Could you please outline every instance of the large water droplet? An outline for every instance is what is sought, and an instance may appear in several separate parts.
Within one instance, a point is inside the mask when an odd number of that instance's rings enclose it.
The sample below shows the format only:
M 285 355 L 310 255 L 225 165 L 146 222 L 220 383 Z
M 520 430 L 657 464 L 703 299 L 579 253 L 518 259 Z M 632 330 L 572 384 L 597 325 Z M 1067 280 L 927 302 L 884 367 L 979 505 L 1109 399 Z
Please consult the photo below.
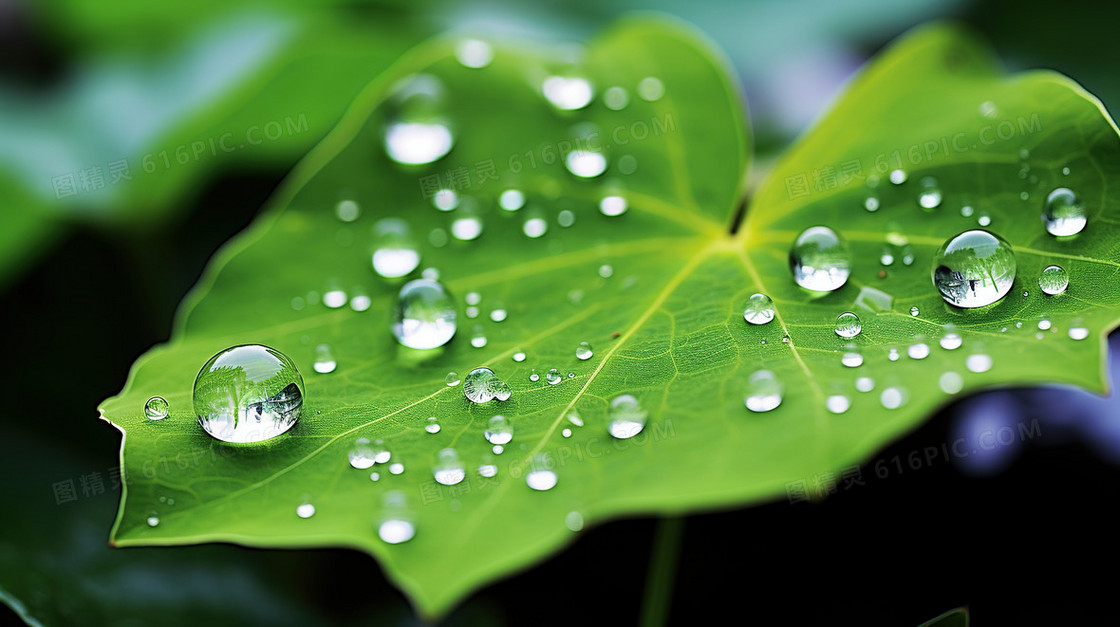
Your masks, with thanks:
M 455 449 L 451 448 L 446 448 L 438 452 L 438 459 L 436 464 L 433 469 L 433 475 L 436 481 L 443 485 L 455 485 L 463 481 L 466 475 L 465 470 Z
M 925 177 L 920 181 L 921 190 L 918 200 L 919 204 L 923 209 L 930 210 L 937 208 L 942 203 L 942 195 L 936 179 L 932 177 Z
M 577 110 L 587 106 L 591 101 L 594 94 L 590 82 L 583 78 L 577 77 L 549 76 L 542 82 L 542 93 L 549 102 L 559 110 Z
M 745 404 L 748 409 L 753 412 L 768 412 L 781 405 L 783 389 L 773 372 L 766 370 L 761 370 L 754 373 L 748 378 L 747 393 Z
M 415 527 L 408 509 L 406 497 L 403 492 L 395 490 L 386 493 L 383 499 L 382 515 L 378 527 L 378 535 L 380 539 L 388 544 L 400 544 L 413 538 L 415 534 Z
M 392 332 L 400 344 L 413 349 L 432 349 L 446 344 L 455 333 L 457 316 L 453 300 L 442 285 L 436 281 L 428 279 L 418 279 L 406 283 L 399 291 L 396 322 L 392 325 Z
M 760 293 L 755 293 L 749 299 L 746 307 L 743 312 L 744 318 L 747 322 L 753 325 L 762 325 L 771 322 L 775 316 L 775 312 L 772 301 L 767 295 Z
M 861 321 L 855 313 L 849 312 L 844 312 L 837 317 L 834 330 L 837 335 L 844 338 L 852 338 L 858 336 L 862 329 Z
M 1069 276 L 1065 269 L 1060 266 L 1054 265 L 1049 265 L 1040 274 L 1038 282 L 1041 290 L 1048 295 L 1055 295 L 1063 293 L 1068 288 Z
M 1057 236 L 1071 236 L 1079 233 L 1086 227 L 1087 219 L 1085 210 L 1079 198 L 1068 188 L 1061 187 L 1052 191 L 1047 197 L 1045 209 L 1041 216 L 1046 229 L 1051 234 Z
M 513 436 L 513 430 L 511 424 L 505 416 L 501 415 L 494 415 L 488 422 L 484 434 L 487 441 L 494 445 L 504 445 L 510 442 Z
M 593 351 L 591 346 L 586 340 L 579 343 L 576 349 L 576 357 L 582 361 L 589 359 L 593 356 Z
M 565 159 L 566 168 L 574 175 L 581 178 L 593 178 L 600 175 L 606 170 L 607 164 L 606 157 L 600 153 L 586 150 L 578 150 L 568 153 Z
M 328 344 L 320 344 L 316 347 L 315 354 L 315 358 L 313 364 L 313 368 L 317 373 L 324 374 L 333 372 L 337 368 L 337 363 Z
M 169 404 L 162 396 L 153 396 L 146 401 L 144 408 L 144 416 L 150 420 L 161 420 L 165 418 L 169 415 Z
M 348 454 L 348 460 L 350 465 L 356 469 L 367 469 L 375 464 L 377 455 L 367 438 L 358 438 Z
M 930 348 L 927 343 L 919 342 L 909 346 L 907 349 L 907 354 L 911 359 L 920 360 L 924 359 L 930 355 Z
M 263 345 L 242 345 L 226 349 L 211 357 L 201 369 L 195 380 L 193 392 L 193 404 L 200 426 L 212 437 L 226 442 L 245 443 L 261 442 L 285 433 L 299 421 L 304 394 L 303 378 L 292 360 L 281 352 Z
M 531 463 L 529 471 L 526 476 L 526 483 L 531 489 L 539 491 L 546 491 L 553 488 L 557 482 L 557 475 L 549 466 L 547 457 L 543 454 L 537 454 Z
M 608 431 L 614 438 L 625 439 L 633 437 L 643 430 L 648 418 L 648 412 L 642 408 L 637 398 L 629 394 L 622 394 L 611 400 L 608 410 Z
M 499 380 L 497 376 L 491 369 L 484 367 L 474 368 L 463 380 L 463 388 L 464 396 L 470 401 L 476 403 L 483 403 L 491 401 L 495 395 L 494 386 Z
M 798 236 L 790 251 L 789 262 L 795 282 L 802 287 L 814 291 L 832 291 L 842 287 L 849 277 L 851 257 L 847 244 L 830 228 L 823 226 L 815 226 L 807 229 Z
M 996 302 L 1009 292 L 1014 281 L 1016 270 L 1016 260 L 1010 244 L 998 236 L 983 230 L 969 230 L 946 241 L 936 253 L 931 273 L 933 283 L 945 301 L 957 307 L 968 308 L 982 307 Z
M 409 226 L 405 221 L 395 218 L 385 218 L 377 222 L 373 228 L 376 240 L 376 247 L 372 255 L 372 264 L 374 269 L 380 276 L 388 278 L 396 278 L 404 276 L 413 271 L 420 263 L 420 255 L 413 242 Z

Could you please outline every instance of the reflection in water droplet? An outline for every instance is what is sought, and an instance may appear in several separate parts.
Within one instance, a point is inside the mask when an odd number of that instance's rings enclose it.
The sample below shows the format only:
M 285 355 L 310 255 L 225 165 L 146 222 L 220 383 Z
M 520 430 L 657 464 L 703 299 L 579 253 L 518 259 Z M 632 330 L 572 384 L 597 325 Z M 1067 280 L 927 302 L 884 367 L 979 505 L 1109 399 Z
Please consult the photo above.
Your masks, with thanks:
M 750 297 L 743 314 L 745 320 L 752 325 L 761 325 L 769 323 L 773 320 L 775 313 L 772 301 L 767 295 L 760 293 L 755 293 Z
M 254 443 L 264 441 L 285 433 L 297 423 L 300 417 L 304 395 L 303 379 L 292 359 L 277 350 L 261 345 L 242 345 L 226 349 L 212 356 L 200 370 L 195 380 L 193 391 L 193 407 L 200 426 L 211 436 L 221 441 L 239 443 Z
M 998 236 L 983 230 L 969 230 L 946 241 L 936 253 L 930 276 L 935 286 L 946 302 L 957 307 L 968 308 L 982 307 L 996 302 L 1005 296 L 1010 290 L 1016 274 L 1016 260 L 1010 244 Z
M 392 326 L 392 332 L 400 344 L 409 348 L 424 350 L 436 348 L 445 344 L 453 337 L 456 331 L 456 313 L 453 300 L 440 282 L 427 279 L 417 279 L 407 283 L 399 290 L 396 321 Z
M 1041 290 L 1048 295 L 1057 295 L 1062 293 L 1067 289 L 1069 281 L 1068 273 L 1061 266 L 1051 265 L 1045 268 L 1041 273 L 1038 282 Z
M 162 396 L 153 396 L 146 401 L 144 408 L 144 414 L 147 419 L 157 421 L 166 418 L 169 414 L 169 404 Z
M 1052 236 L 1071 236 L 1080 233 L 1085 227 L 1087 223 L 1086 212 L 1079 198 L 1068 188 L 1061 187 L 1053 190 L 1048 196 L 1045 209 L 1041 216 L 1046 229 Z
M 548 370 L 546 374 L 546 382 L 551 385 L 556 385 L 562 381 L 562 377 L 558 369 L 554 368 Z
M 648 418 L 648 412 L 642 408 L 638 400 L 632 395 L 624 394 L 618 396 L 611 400 L 608 410 L 608 432 L 614 437 L 620 439 L 628 439 L 638 434 L 643 430 Z
M 566 157 L 565 162 L 566 168 L 574 175 L 581 178 L 593 178 L 600 175 L 606 170 L 607 164 L 605 156 L 598 152 L 582 150 L 571 151 Z
M 463 388 L 464 396 L 470 401 L 476 403 L 483 403 L 488 402 L 494 398 L 494 386 L 499 380 L 497 376 L 491 369 L 484 367 L 479 367 L 471 371 L 463 381 Z
M 771 411 L 781 404 L 783 391 L 782 386 L 772 372 L 768 370 L 761 370 L 754 373 L 748 378 L 747 393 L 745 404 L 750 411 L 759 413 Z
M 834 330 L 837 335 L 843 338 L 852 338 L 858 336 L 862 329 L 861 321 L 855 313 L 849 312 L 844 312 L 837 317 Z
M 794 242 L 789 255 L 789 263 L 795 282 L 802 287 L 814 291 L 832 291 L 842 287 L 849 277 L 851 258 L 847 244 L 830 228 L 822 226 L 814 226 L 803 231 Z
M 585 78 L 575 77 L 548 76 L 542 83 L 542 93 L 549 102 L 558 109 L 565 110 L 577 110 L 587 106 L 593 98 L 593 92 L 591 84 Z
M 592 346 L 587 341 L 581 341 L 577 347 L 576 352 L 577 358 L 582 361 L 589 359 L 593 356 Z

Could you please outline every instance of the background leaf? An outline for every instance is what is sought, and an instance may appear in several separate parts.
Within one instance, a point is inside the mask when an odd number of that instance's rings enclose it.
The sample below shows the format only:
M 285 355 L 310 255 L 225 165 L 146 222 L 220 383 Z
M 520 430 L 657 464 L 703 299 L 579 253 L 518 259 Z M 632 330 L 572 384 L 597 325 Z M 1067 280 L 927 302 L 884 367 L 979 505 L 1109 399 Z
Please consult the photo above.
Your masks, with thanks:
M 843 344 L 832 332 L 832 321 L 878 273 L 877 256 L 854 225 L 855 272 L 847 287 L 813 302 L 793 291 L 784 260 L 798 229 L 826 218 L 844 219 L 840 232 L 862 219 L 862 181 L 799 202 L 781 197 L 785 177 L 817 135 L 849 143 L 813 157 L 825 165 L 833 155 L 860 159 L 894 144 L 911 123 L 925 137 L 943 129 L 924 127 L 934 98 L 948 98 L 936 111 L 995 99 L 1004 115 L 1045 103 L 1057 126 L 1043 126 L 1030 154 L 1073 160 L 1060 146 L 1091 146 L 1088 162 L 1105 174 L 1082 182 L 1092 229 L 1107 234 L 1110 208 L 1091 199 L 1116 161 L 1116 132 L 1094 102 L 1060 78 L 1029 76 L 1013 91 L 981 61 L 973 44 L 942 28 L 913 35 L 867 71 L 832 116 L 800 146 L 756 196 L 744 227 L 728 235 L 745 165 L 739 107 L 719 67 L 692 35 L 657 22 L 630 22 L 596 41 L 582 70 L 598 85 L 635 85 L 647 75 L 663 80 L 666 96 L 649 104 L 635 97 L 623 112 L 610 112 L 599 101 L 575 116 L 556 115 L 535 92 L 551 61 L 501 49 L 490 68 L 470 71 L 456 66 L 445 43 L 422 48 L 371 87 L 336 132 L 303 163 L 278 211 L 223 253 L 184 310 L 175 340 L 138 361 L 125 392 L 103 404 L 102 413 L 129 434 L 121 456 L 132 484 L 113 535 L 119 545 L 184 543 L 224 539 L 262 546 L 348 545 L 374 553 L 424 612 L 438 614 L 471 588 L 535 559 L 569 539 L 573 511 L 584 523 L 633 512 L 674 512 L 775 496 L 792 480 L 822 477 L 864 457 L 945 399 L 925 382 L 982 344 L 997 364 L 989 373 L 964 375 L 966 387 L 1057 378 L 1056 372 L 1029 371 L 1016 356 L 1052 343 L 1070 356 L 1044 368 L 1099 361 L 1100 342 L 1001 334 L 989 326 L 1013 323 L 1025 315 L 1001 304 L 960 323 L 966 347 L 915 362 L 888 363 L 884 349 L 953 315 L 928 296 L 928 251 L 958 217 L 947 212 L 951 182 L 965 186 L 976 167 L 969 163 L 939 172 L 947 202 L 933 217 L 883 191 L 882 222 L 892 209 L 923 262 L 884 278 L 896 305 L 926 304 L 925 320 L 892 310 L 865 317 L 863 373 L 909 389 L 909 403 L 891 413 L 850 387 L 855 375 L 838 365 Z M 454 219 L 427 206 L 416 183 L 431 171 L 400 172 L 387 162 L 377 142 L 386 111 L 370 112 L 397 78 L 421 69 L 442 77 L 456 100 L 457 146 L 438 169 L 539 158 L 542 163 L 471 188 L 486 226 L 478 242 L 422 247 L 426 265 L 437 267 L 453 292 L 481 291 L 485 310 L 502 305 L 510 319 L 481 325 L 488 341 L 483 350 L 468 346 L 471 320 L 446 351 L 418 365 L 401 363 L 383 318 L 395 290 L 368 274 L 368 227 L 375 216 L 404 215 L 422 235 Z M 218 447 L 191 424 L 190 385 L 199 364 L 222 347 L 241 342 L 266 342 L 293 355 L 309 378 L 305 421 L 284 441 L 251 449 Z M 485 419 L 497 411 L 513 417 L 516 433 L 493 484 L 471 476 L 471 491 L 429 499 L 434 451 L 453 444 L 472 470 L 488 447 L 480 436 Z M 1048 309 L 1056 329 L 1066 330 L 1076 314 L 1098 334 L 1115 321 L 1115 308 L 1096 269 L 1116 255 L 1087 232 L 1047 254 L 1075 256 L 1089 302 L 1069 305 L 1077 291 Z M 543 148 L 587 133 L 573 124 L 591 120 L 610 138 L 608 179 L 594 183 L 570 180 L 559 163 L 544 163 Z M 404 488 L 417 505 L 418 536 L 406 545 L 387 547 L 375 538 L 379 495 L 394 487 Z M 467 406 L 456 388 L 441 387 L 444 372 L 465 370 L 490 363 L 515 389 L 504 406 Z M 346 465 L 346 453 L 358 435 L 385 438 L 407 471 L 375 482 Z M 614 444 L 604 434 L 606 402 L 620 391 L 639 396 L 652 419 L 642 437 Z M 292 310 L 289 301 L 332 286 L 360 286 L 373 295 L 373 314 L 324 309 Z M 744 378 L 759 367 L 770 367 L 787 384 L 781 408 L 758 417 L 742 407 Z M 781 317 L 765 327 L 749 328 L 738 318 L 747 295 L 761 289 L 774 296 Z M 538 452 L 549 453 L 561 483 L 547 493 L 532 493 L 521 480 L 527 463 Z M 871 109 L 868 96 L 882 100 L 893 123 L 857 134 L 845 112 Z M 986 176 L 971 179 L 972 192 L 996 203 L 1025 183 Z M 333 345 L 340 371 L 320 377 L 310 372 L 311 348 L 321 341 Z M 142 419 L 142 400 L 157 392 L 172 401 L 173 419 L 153 424 Z M 673 131 L 623 144 L 613 129 L 670 120 Z M 509 216 L 489 204 L 508 185 L 525 190 L 530 204 Z M 630 211 L 613 220 L 596 213 L 597 200 L 616 189 L 629 200 Z M 361 222 L 341 226 L 331 215 L 337 200 L 353 197 L 366 209 Z M 555 386 L 527 381 L 527 370 L 554 367 L 576 374 Z M 528 241 L 518 233 L 535 210 L 550 219 L 550 234 Z M 822 401 L 832 388 L 853 397 L 852 411 L 829 416 Z M 1042 225 L 1032 229 L 1001 231 L 1022 253 L 1056 243 L 1029 245 Z M 587 423 L 566 440 L 559 434 L 572 407 Z M 1099 369 L 1079 368 L 1064 378 L 1099 387 Z M 300 521 L 293 511 L 306 495 L 316 504 L 316 516 Z M 573 349 L 583 339 L 597 348 L 591 361 L 578 362 Z M 571 228 L 556 226 L 553 216 L 566 208 L 577 216 Z M 444 428 L 435 436 L 423 432 L 427 416 L 438 416 Z M 633 175 L 620 173 L 626 153 L 637 161 Z M 523 364 L 509 359 L 518 349 L 530 354 Z M 153 510 L 161 517 L 157 528 L 144 523 Z M 175 508 L 160 507 L 158 498 L 172 495 Z M 1074 126 L 1085 143 L 1067 141 Z

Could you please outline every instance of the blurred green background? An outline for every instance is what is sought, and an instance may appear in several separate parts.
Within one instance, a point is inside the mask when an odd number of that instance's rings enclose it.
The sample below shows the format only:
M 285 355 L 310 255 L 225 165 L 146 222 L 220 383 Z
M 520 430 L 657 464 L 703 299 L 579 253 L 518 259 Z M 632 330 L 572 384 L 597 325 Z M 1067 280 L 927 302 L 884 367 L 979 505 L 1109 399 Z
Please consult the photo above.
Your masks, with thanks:
M 828 0 L 663 2 L 398 2 L 268 3 L 204 0 L 183 4 L 122 0 L 0 0 L 0 296 L 7 321 L 4 430 L 0 442 L 0 554 L 0 619 L 59 624 L 247 624 L 410 624 L 412 610 L 369 557 L 345 551 L 257 551 L 228 546 L 114 550 L 105 545 L 121 491 L 115 473 L 120 434 L 97 419 L 96 404 L 120 390 L 133 359 L 168 336 L 175 308 L 218 246 L 250 222 L 291 167 L 332 128 L 357 92 L 404 51 L 428 37 L 447 32 L 559 44 L 588 38 L 622 13 L 641 9 L 673 13 L 698 26 L 721 48 L 743 84 L 756 144 L 755 181 L 794 138 L 813 123 L 858 67 L 901 32 L 933 18 L 969 24 L 989 40 L 1011 70 L 1048 66 L 1074 78 L 1110 106 L 1120 102 L 1120 49 L 1113 35 L 1120 11 L 1111 3 Z M 1070 520 L 1103 520 L 1108 499 L 1082 485 L 1083 476 L 1119 486 L 1117 467 L 1107 458 L 1084 455 L 1087 443 L 1060 437 L 1016 462 L 1015 471 L 977 482 L 949 466 L 799 510 L 784 503 L 689 518 L 671 617 L 679 622 L 730 606 L 763 622 L 825 623 L 830 617 L 870 624 L 913 624 L 970 601 L 976 618 L 1024 616 L 1023 625 L 1054 614 L 1064 624 L 1096 622 L 1109 608 L 1089 587 L 1078 587 L 1079 605 L 1016 602 L 985 590 L 981 573 L 962 575 L 952 562 L 931 567 L 951 547 L 977 539 L 957 523 L 962 503 L 973 507 L 968 517 L 1017 540 L 1013 552 L 1050 554 L 1045 539 L 1013 529 L 1036 510 L 1022 507 L 1027 494 L 1054 494 Z M 447 618 L 449 624 L 608 621 L 634 622 L 640 613 L 653 521 L 619 521 L 589 531 L 571 550 L 513 579 L 482 590 Z M 898 546 L 881 527 L 908 511 L 907 550 L 928 561 L 903 582 L 890 578 Z M 951 407 L 891 450 L 909 451 L 946 438 L 958 416 L 984 397 Z M 1008 582 L 1020 576 L 1014 558 L 989 567 Z

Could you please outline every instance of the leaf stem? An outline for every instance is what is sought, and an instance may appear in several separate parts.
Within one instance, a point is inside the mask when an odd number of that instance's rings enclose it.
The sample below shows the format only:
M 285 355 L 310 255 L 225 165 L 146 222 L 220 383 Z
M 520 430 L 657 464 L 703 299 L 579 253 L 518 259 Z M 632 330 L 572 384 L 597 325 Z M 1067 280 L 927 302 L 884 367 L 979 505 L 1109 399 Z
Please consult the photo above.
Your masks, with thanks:
M 666 624 L 671 600 L 678 558 L 683 535 L 684 521 L 683 516 L 663 517 L 658 524 L 652 550 L 642 607 L 640 623 L 643 627 L 659 627 Z

